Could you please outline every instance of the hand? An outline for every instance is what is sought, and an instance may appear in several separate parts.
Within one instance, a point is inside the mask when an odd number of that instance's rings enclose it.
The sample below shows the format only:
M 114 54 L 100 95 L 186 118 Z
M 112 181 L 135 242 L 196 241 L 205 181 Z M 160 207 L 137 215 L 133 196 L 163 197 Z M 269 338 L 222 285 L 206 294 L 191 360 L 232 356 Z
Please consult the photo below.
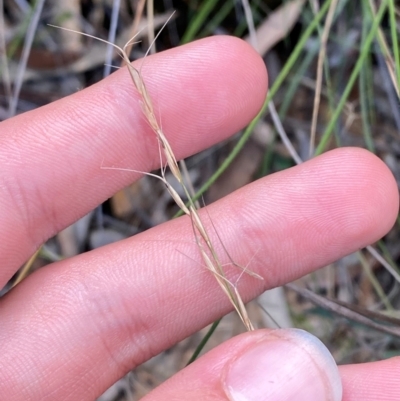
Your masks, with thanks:
M 52 265 L 33 273 L 0 301 L 0 393 L 3 400 L 91 400 L 131 369 L 228 312 L 232 307 L 212 276 L 199 265 L 200 258 L 196 245 L 186 241 L 193 236 L 190 220 L 184 216 L 126 240 Z M 142 114 L 138 98 L 125 68 L 103 81 L 83 91 L 37 110 L 24 114 L 0 124 L 1 252 L 0 288 L 4 285 L 28 257 L 47 239 L 86 213 L 138 176 L 129 172 L 102 170 L 101 165 L 128 167 L 146 172 L 158 166 L 157 142 Z M 314 270 L 379 239 L 394 223 L 398 208 L 397 186 L 388 169 L 378 158 L 360 148 L 334 150 L 292 169 L 262 179 L 207 207 L 225 246 L 236 262 L 244 264 L 256 253 L 251 268 L 265 278 L 264 282 L 243 276 L 238 288 L 246 301 L 268 288 L 278 286 Z M 145 400 L 339 400 L 343 381 L 344 401 L 398 400 L 400 359 L 337 368 L 325 348 L 310 335 L 298 330 L 258 330 L 232 339 L 201 358 L 147 396 Z M 144 79 L 162 118 L 163 128 L 178 159 L 208 147 L 244 127 L 258 111 L 266 94 L 267 78 L 262 60 L 247 44 L 234 38 L 214 37 L 149 57 L 145 64 Z M 182 252 L 192 256 L 193 260 L 176 251 L 176 243 Z

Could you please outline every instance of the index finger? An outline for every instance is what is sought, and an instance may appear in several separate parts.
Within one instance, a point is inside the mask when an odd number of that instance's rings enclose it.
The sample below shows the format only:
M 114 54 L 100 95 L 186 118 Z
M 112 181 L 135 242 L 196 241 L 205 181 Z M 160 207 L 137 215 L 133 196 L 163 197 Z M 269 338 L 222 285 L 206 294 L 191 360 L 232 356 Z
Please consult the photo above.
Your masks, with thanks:
M 139 96 L 131 83 L 128 71 L 124 68 L 103 81 L 85 90 L 54 103 L 0 124 L 0 161 L 2 168 L 0 179 L 0 218 L 3 230 L 0 234 L 0 263 L 4 267 L 0 273 L 0 288 L 15 271 L 34 251 L 42 242 L 86 213 L 133 180 L 135 175 L 101 169 L 101 165 L 125 167 L 143 171 L 153 170 L 159 164 L 157 141 L 142 113 Z M 230 37 L 213 37 L 184 46 L 148 58 L 143 73 L 146 85 L 162 118 L 162 125 L 177 158 L 185 157 L 226 138 L 243 127 L 257 113 L 266 94 L 267 82 L 265 67 L 257 53 L 243 41 Z

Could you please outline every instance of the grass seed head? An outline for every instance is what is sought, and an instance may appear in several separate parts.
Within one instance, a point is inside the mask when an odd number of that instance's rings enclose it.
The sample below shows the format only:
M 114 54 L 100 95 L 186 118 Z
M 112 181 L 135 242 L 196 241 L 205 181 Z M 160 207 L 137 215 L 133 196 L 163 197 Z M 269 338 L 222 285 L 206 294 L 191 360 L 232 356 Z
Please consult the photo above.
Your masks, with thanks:
M 166 186 L 169 193 L 179 208 L 187 215 L 191 218 L 195 238 L 201 257 L 207 268 L 211 272 L 239 315 L 247 330 L 252 330 L 254 329 L 248 316 L 245 306 L 236 286 L 231 283 L 225 275 L 224 270 L 217 253 L 213 246 L 211 239 L 199 215 L 189 190 L 186 186 L 176 158 L 172 149 L 162 129 L 158 123 L 151 98 L 148 92 L 141 73 L 141 69 L 137 69 L 131 64 L 126 50 L 132 42 L 133 38 L 122 48 L 105 40 L 90 35 L 69 29 L 50 25 L 57 28 L 87 36 L 92 38 L 114 46 L 126 64 L 131 78 L 134 85 L 141 98 L 141 103 L 143 112 L 159 143 L 161 149 L 166 159 L 166 163 L 174 177 L 178 180 L 189 200 L 189 206 L 187 206 L 178 193 L 165 178 L 165 169 L 161 163 L 161 172 L 162 176 L 155 176 L 163 181 Z M 154 176 L 154 174 L 148 174 Z

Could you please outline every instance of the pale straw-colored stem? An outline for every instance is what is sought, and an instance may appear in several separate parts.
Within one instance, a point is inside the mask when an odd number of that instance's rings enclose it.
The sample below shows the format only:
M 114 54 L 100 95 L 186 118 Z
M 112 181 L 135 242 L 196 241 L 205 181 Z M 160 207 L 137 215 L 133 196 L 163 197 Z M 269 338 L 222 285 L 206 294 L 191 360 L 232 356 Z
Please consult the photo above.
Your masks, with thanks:
M 132 39 L 122 48 L 112 44 L 118 51 L 126 64 L 133 83 L 140 96 L 142 109 L 145 117 L 154 132 L 166 161 L 166 164 L 175 178 L 177 179 L 189 201 L 188 207 L 173 186 L 165 179 L 165 169 L 161 163 L 161 177 L 156 176 L 163 181 L 168 191 L 175 202 L 184 213 L 190 217 L 194 233 L 196 243 L 201 255 L 204 264 L 211 272 L 239 315 L 247 330 L 255 330 L 249 318 L 243 301 L 240 295 L 236 284 L 231 283 L 226 276 L 224 271 L 223 266 L 213 245 L 207 230 L 203 224 L 189 191 L 185 184 L 182 174 L 173 151 L 164 133 L 157 120 L 151 98 L 148 92 L 140 70 L 136 69 L 131 63 L 126 52 L 132 41 Z M 234 263 L 231 264 L 242 268 L 242 271 L 260 279 L 262 278 L 256 274 Z M 108 43 L 107 41 L 82 33 L 64 28 L 56 27 L 58 28 L 77 33 Z

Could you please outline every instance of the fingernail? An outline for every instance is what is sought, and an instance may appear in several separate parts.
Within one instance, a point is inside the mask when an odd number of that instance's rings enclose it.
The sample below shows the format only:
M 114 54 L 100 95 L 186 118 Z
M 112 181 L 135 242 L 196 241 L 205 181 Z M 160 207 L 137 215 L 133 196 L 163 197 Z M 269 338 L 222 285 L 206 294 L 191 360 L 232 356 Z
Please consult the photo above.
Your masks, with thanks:
M 223 379 L 223 387 L 230 401 L 284 401 L 288 400 L 305 401 L 315 400 L 322 401 L 340 401 L 342 397 L 342 386 L 337 366 L 333 358 L 322 342 L 307 332 L 297 329 L 279 330 L 270 332 L 262 339 L 228 364 Z

